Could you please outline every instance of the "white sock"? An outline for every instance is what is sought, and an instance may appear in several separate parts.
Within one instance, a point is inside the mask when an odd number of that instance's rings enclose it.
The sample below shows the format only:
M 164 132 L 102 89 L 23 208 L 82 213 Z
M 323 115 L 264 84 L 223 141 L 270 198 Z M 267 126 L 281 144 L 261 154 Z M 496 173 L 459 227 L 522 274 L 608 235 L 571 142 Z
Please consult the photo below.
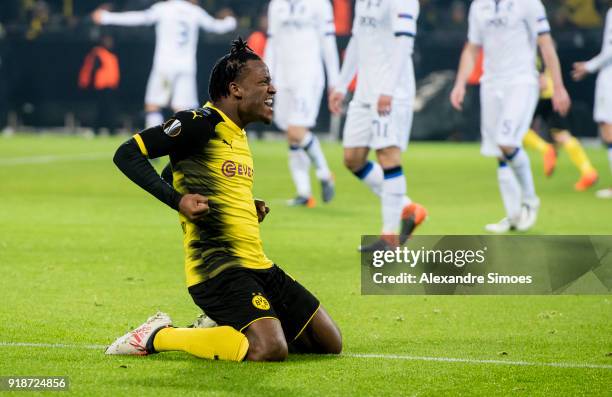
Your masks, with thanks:
M 607 146 L 607 151 L 610 168 L 610 169 L 612 173 L 612 143 L 608 143 Z
M 377 162 L 369 161 L 362 168 L 353 174 L 358 178 L 370 188 L 373 193 L 380 197 L 382 193 L 384 176 L 382 168 Z
M 507 164 L 506 162 L 501 162 L 497 170 L 499 189 L 501 194 L 507 217 L 512 220 L 516 220 L 520 217 L 521 203 L 521 189 L 514 172 Z
M 384 170 L 384 179 L 382 185 L 382 193 L 381 197 L 383 225 L 382 230 L 383 234 L 397 234 L 399 228 L 404 199 L 406 192 L 406 183 L 401 166 L 390 169 Z
M 380 198 L 382 194 L 384 176 L 382 168 L 377 162 L 368 161 L 364 167 L 360 170 L 354 173 L 358 178 L 370 188 L 372 192 Z M 402 203 L 403 208 L 404 207 L 412 203 L 411 199 L 407 196 L 404 196 Z
M 512 155 L 506 157 L 520 185 L 522 192 L 522 199 L 528 201 L 537 199 L 529 157 L 524 149 L 518 148 Z
M 154 111 L 156 112 L 147 112 L 145 116 L 145 128 L 155 127 L 153 126 L 161 125 L 164 121 L 162 113 L 158 111 Z
M 321 147 L 320 143 L 316 135 L 309 131 L 308 131 L 305 136 L 300 146 L 303 148 L 310 158 L 315 167 L 316 171 L 317 178 L 321 180 L 329 180 L 331 177 L 331 173 L 329 168 L 324 154 Z
M 296 146 L 290 146 L 289 151 L 289 168 L 297 191 L 297 195 L 303 197 L 311 197 L 311 189 L 309 169 L 310 169 L 310 159 L 304 150 Z

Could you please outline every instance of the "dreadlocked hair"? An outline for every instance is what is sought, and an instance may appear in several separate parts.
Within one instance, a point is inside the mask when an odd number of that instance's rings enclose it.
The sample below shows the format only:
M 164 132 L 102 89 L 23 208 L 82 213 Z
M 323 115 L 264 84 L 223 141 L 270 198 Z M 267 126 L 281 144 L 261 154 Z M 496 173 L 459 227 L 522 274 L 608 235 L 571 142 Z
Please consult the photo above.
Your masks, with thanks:
M 232 41 L 230 52 L 218 60 L 215 64 L 211 73 L 209 83 L 209 96 L 212 101 L 216 101 L 222 98 L 229 96 L 229 84 L 237 79 L 242 72 L 248 60 L 260 60 L 260 58 L 247 44 L 241 37 L 239 37 Z

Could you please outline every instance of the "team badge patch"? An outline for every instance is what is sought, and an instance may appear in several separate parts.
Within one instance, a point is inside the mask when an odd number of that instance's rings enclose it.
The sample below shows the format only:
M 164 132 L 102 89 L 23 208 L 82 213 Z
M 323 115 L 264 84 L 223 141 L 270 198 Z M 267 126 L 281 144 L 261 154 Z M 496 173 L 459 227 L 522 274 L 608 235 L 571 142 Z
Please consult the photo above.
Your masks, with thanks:
M 176 119 L 170 119 L 164 124 L 163 129 L 166 135 L 170 136 L 171 137 L 175 137 L 179 135 L 181 131 L 182 126 L 180 120 Z
M 261 310 L 268 310 L 270 309 L 270 305 L 268 301 L 264 296 L 258 294 L 253 296 L 252 301 L 253 306 Z

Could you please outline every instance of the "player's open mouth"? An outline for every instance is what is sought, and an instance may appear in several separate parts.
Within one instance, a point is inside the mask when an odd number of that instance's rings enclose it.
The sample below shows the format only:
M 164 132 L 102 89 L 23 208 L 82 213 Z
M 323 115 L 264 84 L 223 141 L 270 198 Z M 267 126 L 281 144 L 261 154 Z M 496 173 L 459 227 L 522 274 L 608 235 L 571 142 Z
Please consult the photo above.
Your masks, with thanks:
M 264 102 L 267 107 L 272 108 L 274 103 L 274 99 L 273 98 L 269 98 L 264 101 Z

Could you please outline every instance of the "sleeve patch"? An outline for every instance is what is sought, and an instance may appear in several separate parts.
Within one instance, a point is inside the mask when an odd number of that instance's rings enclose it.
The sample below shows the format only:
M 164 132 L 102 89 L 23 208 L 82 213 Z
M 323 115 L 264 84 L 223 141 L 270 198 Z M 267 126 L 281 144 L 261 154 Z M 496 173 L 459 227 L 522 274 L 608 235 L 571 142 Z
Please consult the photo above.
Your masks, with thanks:
M 182 127 L 180 120 L 173 118 L 171 118 L 165 123 L 163 127 L 164 133 L 170 137 L 175 137 L 179 135 L 181 131 Z

